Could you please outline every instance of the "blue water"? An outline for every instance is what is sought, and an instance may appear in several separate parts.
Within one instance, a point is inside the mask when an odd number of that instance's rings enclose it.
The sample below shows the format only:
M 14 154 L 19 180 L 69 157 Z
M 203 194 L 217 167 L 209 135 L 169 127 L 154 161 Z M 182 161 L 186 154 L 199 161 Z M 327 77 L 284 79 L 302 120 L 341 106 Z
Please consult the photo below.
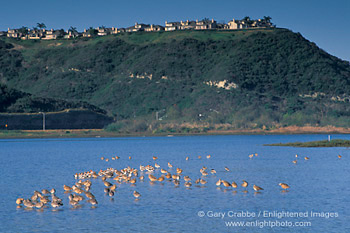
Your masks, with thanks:
M 145 137 L 123 138 L 69 139 L 30 139 L 0 140 L 0 169 L 1 173 L 0 186 L 0 232 L 350 232 L 350 189 L 349 185 L 350 175 L 349 163 L 350 159 L 350 150 L 346 148 L 303 148 L 262 146 L 268 143 L 320 140 L 327 140 L 327 135 L 236 135 L 230 136 Z M 79 208 L 72 208 L 68 203 L 68 194 L 63 194 L 63 185 L 73 185 L 76 181 L 73 176 L 75 173 L 91 170 L 98 171 L 109 167 L 120 169 L 130 166 L 138 169 L 140 165 L 155 164 L 151 156 L 158 156 L 157 164 L 174 174 L 177 167 L 183 168 L 183 174 L 191 177 L 193 186 L 187 189 L 182 178 L 179 187 L 175 187 L 173 183 L 165 181 L 151 184 L 146 175 L 145 182 L 138 181 L 135 186 L 127 183 L 117 184 L 117 190 L 114 197 L 106 196 L 103 191 L 104 187 L 101 179 L 92 179 L 91 191 L 99 203 L 95 209 L 84 200 Z M 17 208 L 15 201 L 18 197 L 30 198 L 35 190 L 55 188 L 64 205 L 56 210 L 51 207 L 30 210 L 23 208 Z M 199 170 L 204 166 L 216 170 L 218 174 L 202 177 L 209 182 L 204 185 L 195 185 L 194 180 L 201 177 Z M 273 213 L 273 211 L 289 213 L 302 212 L 308 215 L 280 218 L 264 216 L 264 213 Z M 219 179 L 234 181 L 239 185 L 237 189 L 218 187 L 214 183 Z M 288 183 L 291 187 L 288 192 L 282 192 L 279 182 Z M 254 226 L 226 226 L 235 220 Z M 254 183 L 265 189 L 260 193 L 255 193 L 252 187 Z M 244 178 L 249 184 L 246 194 L 240 185 Z M 136 201 L 132 194 L 134 189 L 143 195 Z M 350 135 L 332 135 L 332 138 L 350 139 Z M 323 212 L 326 216 L 311 217 L 311 211 L 319 213 Z M 297 164 L 292 163 L 296 154 L 300 155 Z M 234 214 L 251 214 L 245 217 L 233 217 Z M 248 154 L 258 153 L 257 157 L 249 159 Z M 283 225 L 284 224 L 300 224 L 301 221 L 302 227 Z M 111 160 L 111 156 L 120 156 L 120 160 Z M 154 173 L 158 178 L 161 174 L 159 168 Z M 101 156 L 109 158 L 109 162 L 100 160 Z M 168 161 L 175 166 L 171 169 L 167 168 Z M 308 156 L 311 160 L 305 161 L 303 156 Z M 224 166 L 230 168 L 229 172 L 225 171 Z M 211 159 L 205 158 L 210 153 Z M 325 218 L 331 213 L 333 217 Z M 279 225 L 274 228 L 270 224 Z M 188 155 L 189 161 L 184 160 Z M 343 155 L 340 160 L 338 154 Z

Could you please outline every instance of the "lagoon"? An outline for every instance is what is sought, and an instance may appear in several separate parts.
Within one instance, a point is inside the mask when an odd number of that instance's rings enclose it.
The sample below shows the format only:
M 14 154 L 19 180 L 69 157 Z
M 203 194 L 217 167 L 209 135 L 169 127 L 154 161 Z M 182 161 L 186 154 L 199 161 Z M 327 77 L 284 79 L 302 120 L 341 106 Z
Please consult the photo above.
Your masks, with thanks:
M 301 148 L 262 146 L 271 143 L 301 142 L 327 139 L 327 135 L 234 135 L 228 136 L 135 137 L 123 138 L 34 139 L 0 139 L 1 178 L 0 183 L 0 215 L 1 219 L 0 232 L 178 232 L 350 232 L 349 188 L 350 171 L 349 166 L 350 150 L 344 147 L 334 148 Z M 112 167 L 119 170 L 128 166 L 139 169 L 140 165 L 154 164 L 153 155 L 158 157 L 157 163 L 173 175 L 178 167 L 184 170 L 178 187 L 168 181 L 150 183 L 145 172 L 144 182 L 138 180 L 135 187 L 128 183 L 117 184 L 117 190 L 112 198 L 103 193 L 104 186 L 101 179 L 91 179 L 92 185 L 91 190 L 99 203 L 95 209 L 84 200 L 79 208 L 72 208 L 68 203 L 68 194 L 63 193 L 63 184 L 71 186 L 75 183 L 74 174 L 91 170 L 97 171 Z M 19 197 L 30 198 L 34 191 L 55 188 L 64 205 L 56 210 L 51 207 L 31 210 L 17 207 L 15 200 Z M 220 179 L 238 183 L 237 189 L 214 185 Z M 186 189 L 183 178 L 186 174 L 192 178 L 192 186 Z M 199 171 L 204 166 L 208 167 L 209 175 L 203 178 Z M 207 181 L 206 185 L 196 185 L 193 181 L 201 177 Z M 291 188 L 284 193 L 278 183 L 287 183 Z M 350 135 L 332 135 L 332 139 L 350 139 Z M 265 189 L 258 194 L 252 188 L 253 183 Z M 136 201 L 132 194 L 134 189 L 143 195 Z M 242 179 L 249 183 L 247 190 L 241 187 Z M 157 177 L 161 176 L 160 169 L 156 169 L 153 174 Z M 297 153 L 299 155 L 297 164 L 292 163 Z M 120 160 L 111 160 L 112 156 L 119 156 Z M 218 172 L 212 175 L 209 169 L 214 169 Z M 168 161 L 174 168 L 167 168 Z M 99 158 L 111 158 L 108 162 Z M 252 153 L 259 155 L 250 159 Z M 311 159 L 304 160 L 304 155 Z M 226 166 L 231 171 L 225 171 Z M 205 157 L 211 155 L 210 160 Z M 343 158 L 338 158 L 339 153 Z

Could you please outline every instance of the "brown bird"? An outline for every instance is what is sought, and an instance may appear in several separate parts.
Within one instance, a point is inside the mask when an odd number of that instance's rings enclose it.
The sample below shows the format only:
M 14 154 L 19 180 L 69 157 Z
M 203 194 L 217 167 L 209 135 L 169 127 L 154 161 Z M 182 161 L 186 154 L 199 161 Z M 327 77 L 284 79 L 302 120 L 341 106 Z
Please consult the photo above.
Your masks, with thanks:
M 208 155 L 206 156 L 208 160 L 209 159 L 211 158 L 211 155 Z
M 63 189 L 66 191 L 70 191 L 73 189 L 69 186 L 65 185 L 63 185 Z
M 207 181 L 203 179 L 200 179 L 200 183 L 204 185 L 205 183 L 206 185 Z
M 291 161 L 295 164 L 297 164 L 297 160 L 295 160 Z
M 338 155 L 339 160 L 341 158 L 343 157 L 340 155 Z
M 135 191 L 134 190 L 133 194 L 136 199 L 138 199 L 141 195 L 139 192 Z
M 227 167 L 225 167 L 226 172 L 227 171 L 229 171 L 231 170 Z
M 19 205 L 23 203 L 24 199 L 23 198 L 19 198 L 16 200 L 16 204 Z
M 154 175 L 150 174 L 149 173 L 149 177 L 148 175 L 150 181 L 153 182 L 158 180 Z
M 231 187 L 231 184 L 228 182 L 224 180 L 222 180 L 222 184 L 226 187 Z
M 164 179 L 164 175 L 163 175 L 159 177 L 158 180 L 160 182 L 164 181 L 165 177 Z
M 231 185 L 233 188 L 237 188 L 238 187 L 237 183 L 233 181 Z
M 153 156 L 153 160 L 157 160 L 158 158 L 159 157 Z
M 192 186 L 191 182 L 185 182 L 184 186 L 185 184 L 185 187 L 191 187 Z
M 113 185 L 111 183 L 107 181 L 103 181 L 104 185 L 107 187 L 109 187 Z
M 222 181 L 221 180 L 220 178 L 216 183 L 217 186 L 220 186 Z
M 243 181 L 243 182 L 241 186 L 245 188 L 248 186 L 248 182 L 244 180 Z
M 201 156 L 198 156 L 198 159 L 201 159 Z
M 257 192 L 261 190 L 265 190 L 264 189 L 256 185 L 253 185 L 253 189 Z
M 308 159 L 310 158 L 305 156 L 304 159 L 306 160 L 310 160 Z
M 285 183 L 279 183 L 279 184 L 283 189 L 287 189 L 291 187 L 287 184 Z
M 186 157 L 186 161 L 190 160 L 189 159 L 189 157 Z
M 168 167 L 171 168 L 174 166 L 172 165 L 171 165 L 168 161 Z

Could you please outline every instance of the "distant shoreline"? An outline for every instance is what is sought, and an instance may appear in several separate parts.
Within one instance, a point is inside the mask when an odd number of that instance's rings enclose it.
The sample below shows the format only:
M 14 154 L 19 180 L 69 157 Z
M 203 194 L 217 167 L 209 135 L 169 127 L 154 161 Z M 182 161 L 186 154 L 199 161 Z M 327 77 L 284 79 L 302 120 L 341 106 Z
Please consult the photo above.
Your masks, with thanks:
M 161 133 L 143 132 L 135 132 L 125 133 L 111 132 L 101 129 L 80 129 L 46 130 L 0 130 L 0 139 L 14 139 L 37 138 L 78 138 L 123 137 L 160 136 L 183 136 L 206 135 L 271 135 L 275 134 L 279 135 L 300 134 L 350 134 L 350 128 L 345 128 L 330 126 L 324 127 L 304 126 L 302 127 L 294 126 L 280 128 L 267 130 L 259 129 L 246 129 L 224 130 L 208 130 L 207 132 L 191 133 L 181 133 L 165 132 Z

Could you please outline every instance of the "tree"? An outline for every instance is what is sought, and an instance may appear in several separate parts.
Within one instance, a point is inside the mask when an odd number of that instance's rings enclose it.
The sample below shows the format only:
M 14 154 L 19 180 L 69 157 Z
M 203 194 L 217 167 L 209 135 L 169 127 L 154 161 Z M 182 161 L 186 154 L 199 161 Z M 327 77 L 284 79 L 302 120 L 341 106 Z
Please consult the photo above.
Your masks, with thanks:
M 22 26 L 19 30 L 21 33 L 27 35 L 28 33 L 28 28 L 24 26 Z
M 41 29 L 45 29 L 46 27 L 47 26 L 43 23 L 37 23 L 37 27 Z
M 73 32 L 77 32 L 77 28 L 72 26 L 71 26 L 68 31 Z

